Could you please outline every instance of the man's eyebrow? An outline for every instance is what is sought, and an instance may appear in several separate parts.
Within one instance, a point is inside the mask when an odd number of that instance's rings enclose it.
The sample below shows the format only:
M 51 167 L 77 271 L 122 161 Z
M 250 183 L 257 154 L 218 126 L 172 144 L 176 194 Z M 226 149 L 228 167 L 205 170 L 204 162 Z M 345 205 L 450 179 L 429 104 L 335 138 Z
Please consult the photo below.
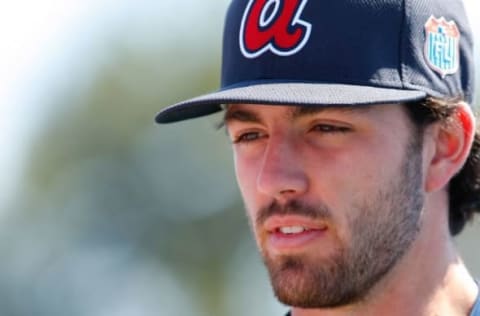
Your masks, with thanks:
M 289 111 L 288 116 L 293 120 L 301 118 L 318 114 L 322 112 L 342 113 L 363 112 L 367 111 L 371 106 L 291 106 L 291 111 Z M 222 128 L 228 123 L 234 121 L 253 123 L 261 123 L 261 118 L 254 112 L 249 110 L 233 108 L 228 107 L 225 111 L 223 119 L 217 126 L 218 129 Z
M 350 112 L 354 110 L 354 108 L 345 106 L 339 107 L 333 107 L 311 106 L 289 106 L 291 110 L 288 115 L 293 119 L 306 116 L 317 114 L 321 112 Z M 251 111 L 242 109 L 226 109 L 224 117 L 224 123 L 231 121 L 252 122 L 256 123 L 261 121 L 257 114 Z
M 227 109 L 225 112 L 223 122 L 225 124 L 232 121 L 249 122 L 257 123 L 261 122 L 261 120 L 256 113 L 243 109 Z
M 293 119 L 297 119 L 302 117 L 314 115 L 318 114 L 322 112 L 342 113 L 363 112 L 368 110 L 370 106 L 311 106 L 299 106 L 292 108 L 290 115 Z

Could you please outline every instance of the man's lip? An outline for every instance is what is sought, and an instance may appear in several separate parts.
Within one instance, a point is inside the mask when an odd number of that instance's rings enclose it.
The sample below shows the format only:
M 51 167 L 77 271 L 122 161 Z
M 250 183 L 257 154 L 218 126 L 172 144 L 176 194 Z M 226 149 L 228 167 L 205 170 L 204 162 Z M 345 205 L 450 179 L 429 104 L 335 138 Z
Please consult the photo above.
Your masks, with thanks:
M 308 217 L 297 215 L 287 215 L 283 216 L 275 215 L 270 217 L 266 220 L 264 224 L 264 228 L 270 233 L 274 233 L 278 231 L 282 227 L 293 227 L 298 226 L 303 227 L 309 230 L 326 230 L 328 226 L 324 221 L 319 221 Z

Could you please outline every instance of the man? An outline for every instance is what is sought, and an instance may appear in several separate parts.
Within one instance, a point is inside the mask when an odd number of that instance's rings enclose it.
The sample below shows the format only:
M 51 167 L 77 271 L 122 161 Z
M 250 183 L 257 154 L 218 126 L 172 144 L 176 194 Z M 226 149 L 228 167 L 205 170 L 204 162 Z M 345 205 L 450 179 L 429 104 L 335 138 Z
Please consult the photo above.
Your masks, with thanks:
M 292 308 L 289 314 L 295 316 L 336 315 L 480 315 L 479 288 L 469 274 L 451 240 L 480 207 L 480 137 L 475 131 L 475 120 L 472 112 L 473 82 L 472 40 L 462 2 L 454 0 L 233 0 L 228 11 L 224 33 L 222 84 L 220 91 L 176 104 L 163 110 L 157 117 L 159 123 L 173 122 L 225 110 L 225 125 L 232 141 L 237 179 L 256 241 L 270 275 L 273 288 L 278 299 Z

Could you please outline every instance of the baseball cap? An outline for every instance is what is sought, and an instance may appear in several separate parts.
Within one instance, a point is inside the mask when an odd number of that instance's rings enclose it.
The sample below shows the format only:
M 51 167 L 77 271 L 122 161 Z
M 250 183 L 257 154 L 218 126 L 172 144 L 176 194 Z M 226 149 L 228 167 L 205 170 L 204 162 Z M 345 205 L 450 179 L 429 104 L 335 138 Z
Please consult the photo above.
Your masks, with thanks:
M 230 3 L 225 22 L 223 44 L 221 86 L 219 90 L 166 107 L 156 115 L 157 123 L 168 123 L 197 117 L 220 111 L 223 104 L 247 103 L 252 104 L 319 106 L 349 106 L 373 104 L 401 103 L 423 99 L 428 96 L 438 98 L 462 98 L 472 105 L 474 81 L 473 40 L 462 0 L 234 0 Z

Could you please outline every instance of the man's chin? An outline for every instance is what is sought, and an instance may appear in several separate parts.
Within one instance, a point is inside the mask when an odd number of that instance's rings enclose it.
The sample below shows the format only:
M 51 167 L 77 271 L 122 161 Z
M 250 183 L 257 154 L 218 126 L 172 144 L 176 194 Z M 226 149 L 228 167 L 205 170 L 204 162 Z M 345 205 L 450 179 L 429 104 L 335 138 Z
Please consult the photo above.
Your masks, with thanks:
M 273 290 L 278 300 L 287 305 L 302 308 L 332 308 L 349 305 L 357 302 L 363 299 L 363 295 L 366 291 L 358 291 L 358 287 L 353 286 L 348 277 L 347 265 L 340 254 L 337 258 L 322 259 L 318 258 L 313 259 L 306 256 L 287 256 L 271 258 L 264 258 L 265 263 L 269 273 Z
M 287 305 L 304 308 L 316 308 L 335 307 L 348 303 L 330 295 L 329 287 L 334 285 L 335 281 L 330 274 L 329 268 L 313 271 L 311 267 L 317 267 L 321 266 L 326 267 L 331 266 L 332 262 L 323 264 L 316 261 L 315 264 L 303 256 L 285 256 L 275 258 L 275 260 L 269 259 L 265 260 L 266 265 L 270 275 L 271 282 L 275 295 L 279 301 Z
M 267 262 L 267 268 L 269 272 L 274 293 L 278 300 L 283 303 L 290 306 L 304 307 L 305 306 L 308 294 L 308 288 L 306 279 L 308 274 L 305 270 L 305 265 L 301 258 L 295 257 L 283 257 L 281 258 L 277 258 L 274 263 L 273 261 Z

